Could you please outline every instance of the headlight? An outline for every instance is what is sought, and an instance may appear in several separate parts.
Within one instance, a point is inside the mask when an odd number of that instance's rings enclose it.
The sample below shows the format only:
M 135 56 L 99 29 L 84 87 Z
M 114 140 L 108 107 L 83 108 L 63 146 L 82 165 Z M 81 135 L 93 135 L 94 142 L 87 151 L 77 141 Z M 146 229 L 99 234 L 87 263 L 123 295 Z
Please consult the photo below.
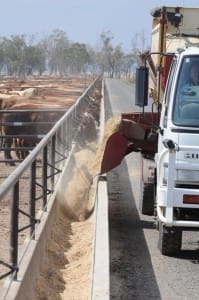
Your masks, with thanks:
M 193 170 L 178 170 L 177 169 L 176 174 L 175 182 L 179 184 L 198 184 L 199 182 L 199 171 Z M 163 185 L 167 185 L 168 177 L 168 165 L 165 164 L 164 166 L 163 173 Z
M 177 175 L 176 181 L 180 183 L 198 184 L 199 180 L 199 171 L 195 170 L 177 170 L 176 177 Z

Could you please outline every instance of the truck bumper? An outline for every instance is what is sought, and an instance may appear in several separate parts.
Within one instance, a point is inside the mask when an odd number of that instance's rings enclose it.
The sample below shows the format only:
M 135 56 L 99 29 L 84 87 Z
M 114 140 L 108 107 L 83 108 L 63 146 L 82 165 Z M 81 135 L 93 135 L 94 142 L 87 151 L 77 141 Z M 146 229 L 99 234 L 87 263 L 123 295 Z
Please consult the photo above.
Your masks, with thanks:
M 187 229 L 188 228 L 197 228 L 199 231 L 199 222 L 197 221 L 191 221 L 177 220 L 173 220 L 175 219 L 170 220 L 164 215 L 162 207 L 158 206 L 157 207 L 157 211 L 158 219 L 165 225 L 169 227 L 183 227 Z M 172 211 L 169 213 L 172 214 Z M 169 210 L 169 209 L 168 207 L 167 210 Z
M 187 227 L 194 228 L 198 228 L 199 230 L 199 204 L 197 204 L 197 202 L 199 198 L 199 190 L 197 189 L 174 188 L 173 190 L 172 197 L 168 199 L 167 191 L 167 187 L 160 187 L 162 188 L 158 188 L 157 195 L 157 215 L 160 221 L 164 223 L 166 226 Z M 180 218 L 176 218 L 174 211 L 176 209 L 180 210 L 185 209 L 190 210 L 194 210 L 196 211 L 198 216 L 197 220 L 181 220 Z M 188 204 L 184 203 L 186 198 L 185 196 L 190 196 L 196 199 L 196 203 Z M 169 199 L 169 204 L 168 202 Z
M 192 165 L 186 164 L 186 168 L 182 163 L 176 160 L 176 151 L 193 151 L 198 150 L 198 145 L 197 147 L 191 146 L 183 146 L 179 147 L 178 145 L 173 149 L 166 148 L 159 154 L 157 154 L 155 158 L 157 167 L 157 212 L 158 218 L 163 224 L 167 226 L 171 226 L 189 228 L 194 228 L 199 229 L 199 192 L 198 185 L 195 187 L 187 181 L 186 187 L 176 183 L 177 174 L 177 170 L 198 170 L 198 164 Z M 167 176 L 165 176 L 164 171 L 164 164 L 166 160 L 168 167 Z

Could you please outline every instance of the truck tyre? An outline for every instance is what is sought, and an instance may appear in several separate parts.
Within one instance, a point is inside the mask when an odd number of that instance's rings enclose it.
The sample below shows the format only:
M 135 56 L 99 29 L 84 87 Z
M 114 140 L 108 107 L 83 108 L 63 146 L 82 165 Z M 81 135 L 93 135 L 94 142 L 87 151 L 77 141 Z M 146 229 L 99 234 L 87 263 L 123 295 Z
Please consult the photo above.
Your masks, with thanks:
M 159 236 L 158 247 L 163 255 L 168 255 L 178 254 L 181 248 L 182 242 L 182 229 L 181 229 L 177 227 L 167 227 L 160 222 L 159 223 Z
M 153 183 L 151 184 L 143 184 L 143 190 L 141 196 L 140 202 L 139 205 L 139 209 L 142 214 L 147 215 L 153 215 L 154 213 L 154 185 Z

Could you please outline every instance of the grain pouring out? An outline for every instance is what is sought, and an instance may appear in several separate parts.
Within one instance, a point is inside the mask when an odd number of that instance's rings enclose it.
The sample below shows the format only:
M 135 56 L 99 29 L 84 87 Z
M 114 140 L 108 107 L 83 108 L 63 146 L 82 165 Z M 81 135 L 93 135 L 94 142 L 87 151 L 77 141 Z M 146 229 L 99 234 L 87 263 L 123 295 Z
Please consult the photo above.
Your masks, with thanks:
M 84 147 L 79 149 L 71 156 L 70 161 L 67 165 L 57 189 L 56 198 L 59 204 L 61 209 L 67 217 L 74 221 L 80 221 L 84 220 L 89 217 L 93 210 L 95 204 L 93 200 L 92 187 L 93 183 L 93 179 L 100 174 L 101 166 L 104 150 L 107 140 L 111 134 L 118 130 L 120 122 L 120 117 L 116 117 L 108 120 L 105 127 L 102 139 L 101 137 L 101 142 L 97 141 L 91 143 L 87 143 Z

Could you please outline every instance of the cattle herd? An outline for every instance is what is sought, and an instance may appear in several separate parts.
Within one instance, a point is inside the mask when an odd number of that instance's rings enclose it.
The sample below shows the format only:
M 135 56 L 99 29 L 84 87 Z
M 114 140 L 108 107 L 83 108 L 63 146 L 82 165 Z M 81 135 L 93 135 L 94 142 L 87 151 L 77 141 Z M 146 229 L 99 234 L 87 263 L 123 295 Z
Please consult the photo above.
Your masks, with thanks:
M 53 78 L 41 78 L 36 80 L 18 81 L 10 78 L 2 79 L 0 83 L 0 121 L 1 125 L 0 142 L 0 150 L 4 155 L 2 161 L 10 165 L 14 165 L 16 161 L 22 161 L 41 139 L 52 127 L 56 121 L 60 118 L 83 92 L 86 84 L 88 85 L 91 81 L 85 82 L 85 78 L 77 78 L 69 78 L 64 80 Z

